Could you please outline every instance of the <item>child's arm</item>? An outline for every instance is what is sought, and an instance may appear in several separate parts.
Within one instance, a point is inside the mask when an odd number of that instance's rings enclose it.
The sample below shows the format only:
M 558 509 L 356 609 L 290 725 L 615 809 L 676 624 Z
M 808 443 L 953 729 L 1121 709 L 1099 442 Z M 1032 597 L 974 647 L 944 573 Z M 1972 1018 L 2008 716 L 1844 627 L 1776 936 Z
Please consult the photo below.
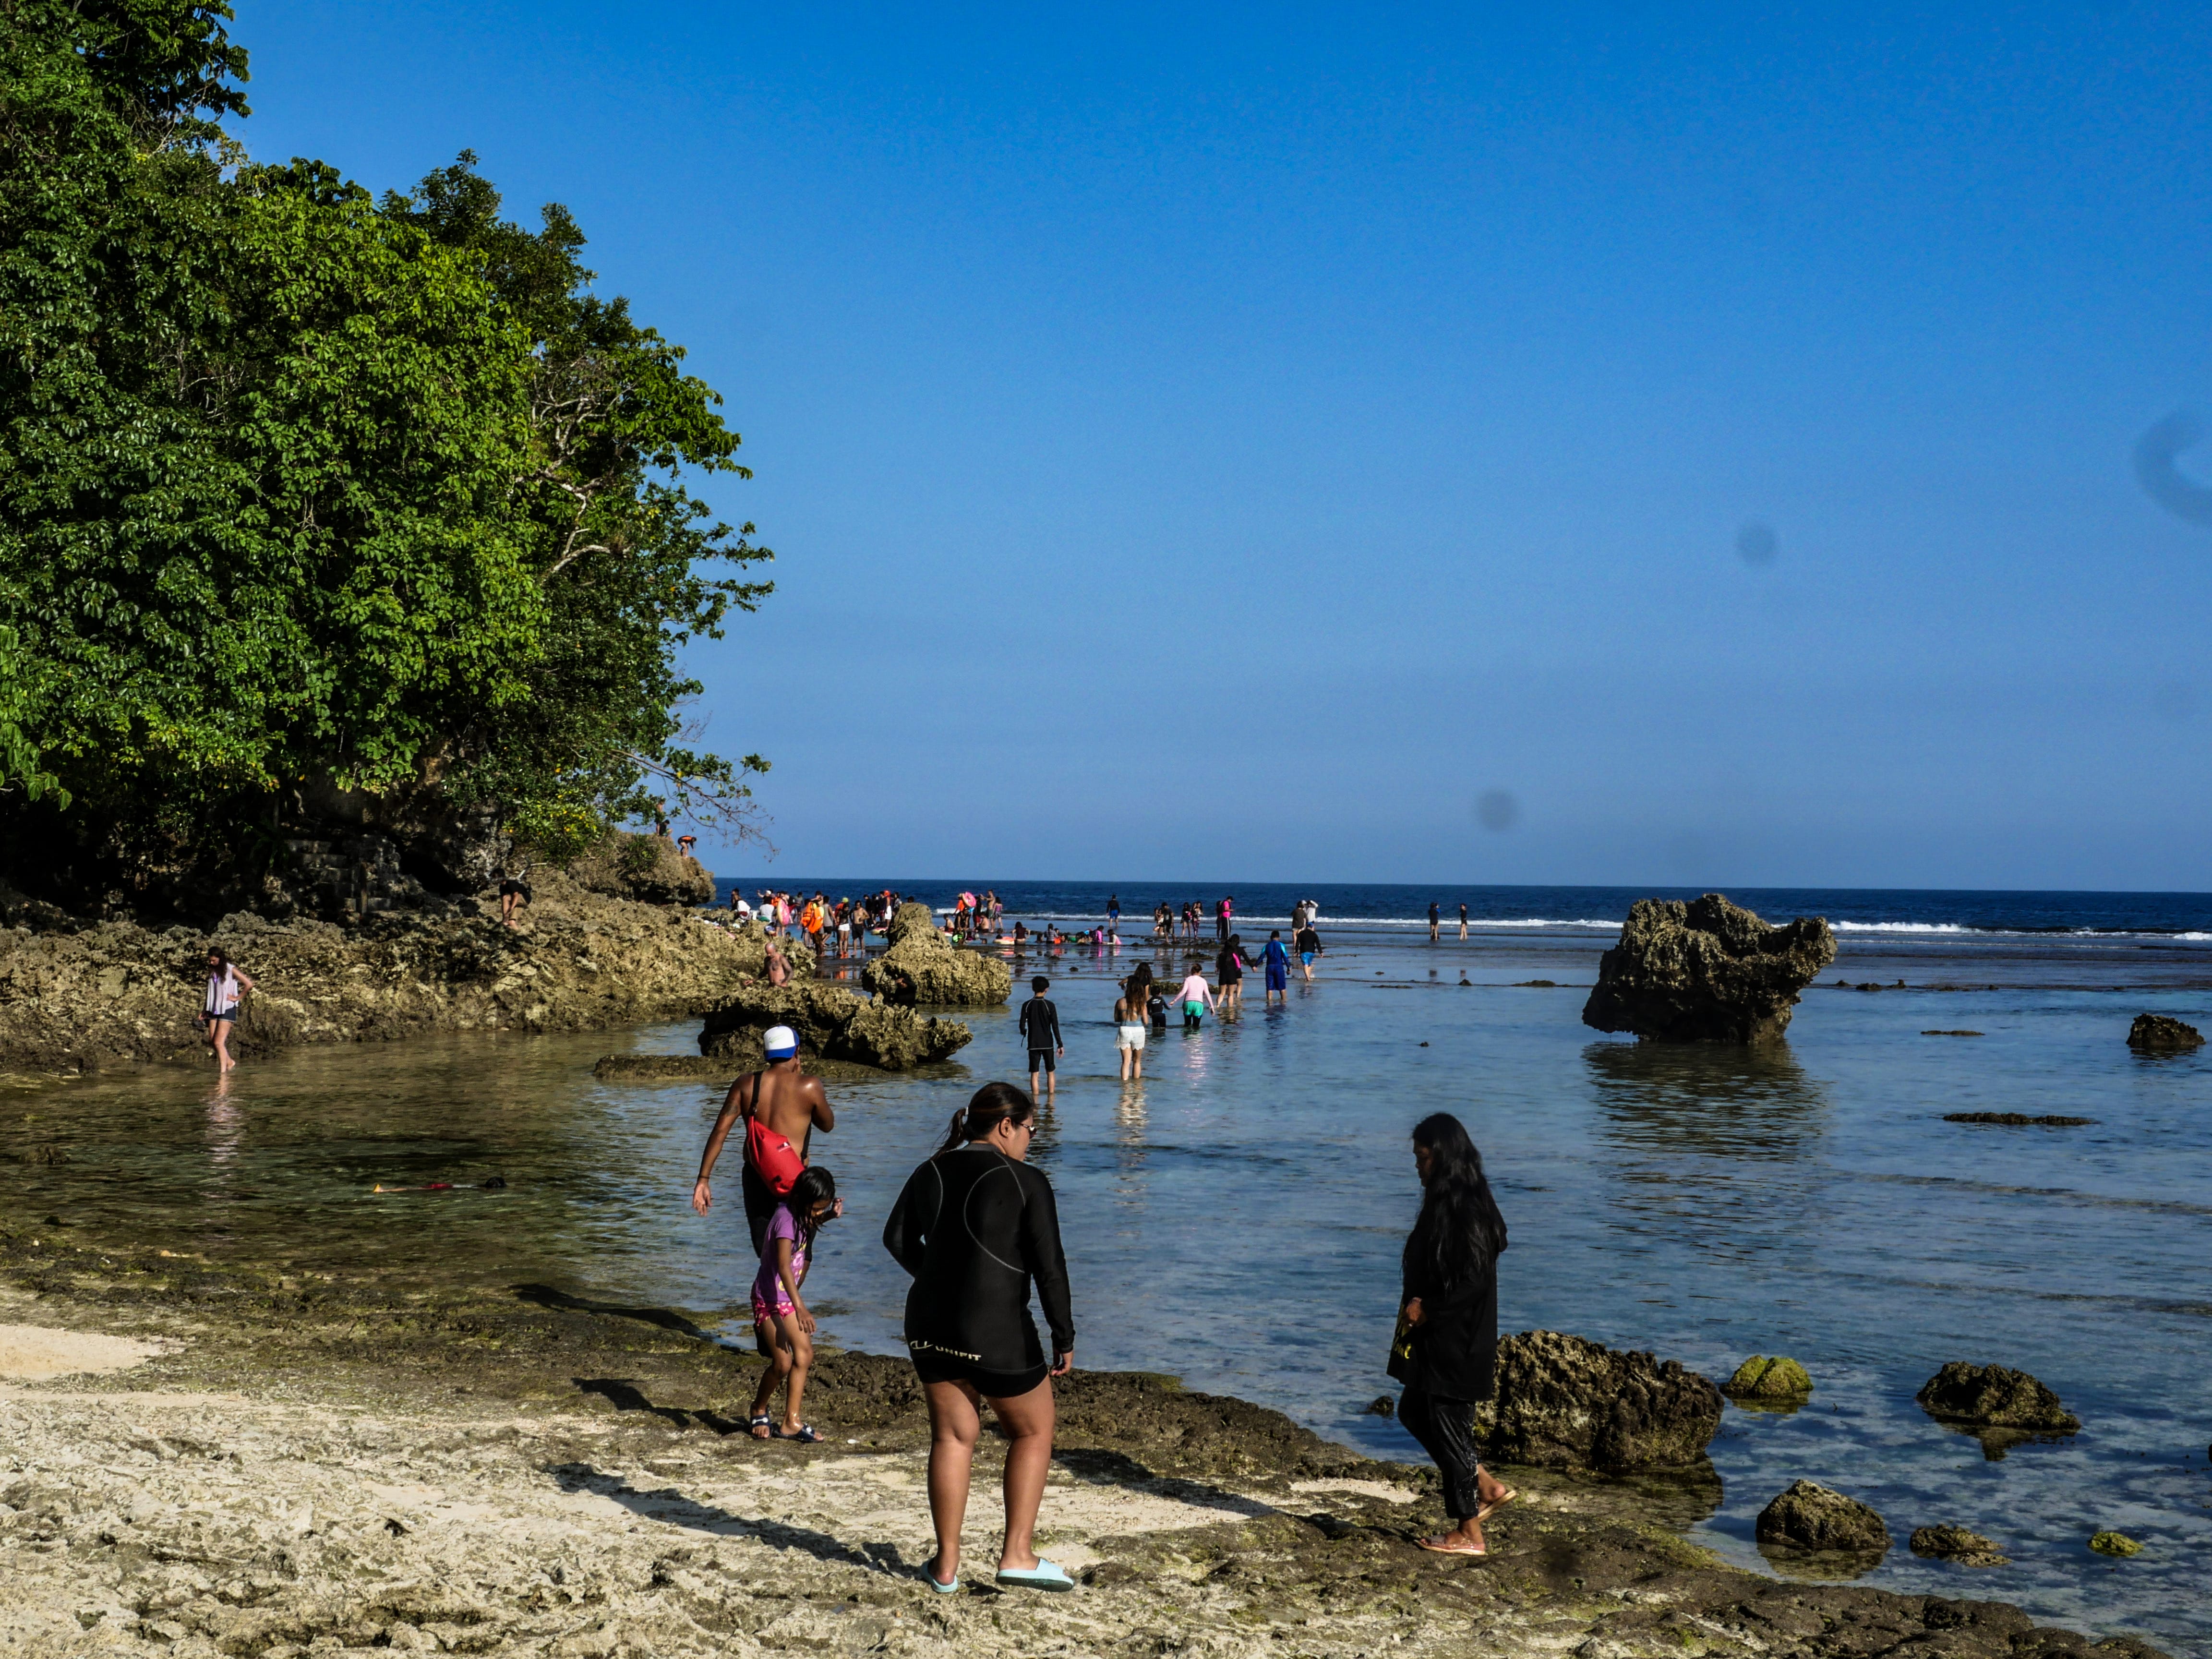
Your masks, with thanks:
M 815 1321 L 801 1300 L 798 1279 L 793 1273 L 793 1243 L 790 1239 L 780 1237 L 775 1241 L 777 1257 L 777 1276 L 788 1293 L 795 1316 L 802 1331 L 811 1334 L 815 1328 Z

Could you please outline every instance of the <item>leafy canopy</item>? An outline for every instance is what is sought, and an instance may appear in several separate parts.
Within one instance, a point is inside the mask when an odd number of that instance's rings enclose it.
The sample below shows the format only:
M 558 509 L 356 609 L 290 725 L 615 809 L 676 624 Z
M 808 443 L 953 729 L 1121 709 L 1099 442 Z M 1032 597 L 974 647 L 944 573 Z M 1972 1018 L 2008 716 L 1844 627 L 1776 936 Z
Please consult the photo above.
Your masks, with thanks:
M 733 762 L 684 748 L 678 706 L 701 688 L 676 672 L 676 652 L 770 591 L 743 569 L 769 556 L 686 491 L 691 471 L 746 473 L 714 391 L 683 368 L 684 352 L 593 290 L 574 219 L 551 204 L 534 232 L 509 222 L 471 155 L 379 202 L 321 161 L 251 166 L 216 124 L 245 114 L 246 54 L 227 37 L 228 7 L 167 0 L 0 0 L 0 843 L 65 847 L 69 860 L 129 875 L 220 866 L 241 823 L 302 822 L 333 788 L 414 815 L 479 811 L 556 854 L 661 805 L 745 831 L 754 756 Z

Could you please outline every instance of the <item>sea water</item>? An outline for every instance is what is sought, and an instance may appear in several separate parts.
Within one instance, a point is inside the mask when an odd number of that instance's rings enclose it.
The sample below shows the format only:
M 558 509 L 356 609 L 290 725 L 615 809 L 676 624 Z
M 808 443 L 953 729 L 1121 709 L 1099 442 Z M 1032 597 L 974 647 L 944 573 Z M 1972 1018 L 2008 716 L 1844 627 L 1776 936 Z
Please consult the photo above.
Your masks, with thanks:
M 1419 1203 L 1407 1132 L 1429 1111 L 1457 1112 L 1480 1145 L 1512 1236 L 1499 1273 L 1502 1328 L 1554 1328 L 1680 1360 L 1720 1379 L 1751 1352 L 1792 1354 L 1814 1377 L 1812 1401 L 1789 1414 L 1728 1409 L 1711 1453 L 1720 1486 L 1692 1484 L 1655 1510 L 1743 1566 L 1773 1572 L 1751 1536 L 1759 1508 L 1793 1479 L 1814 1479 L 1874 1504 L 1897 1540 L 1868 1583 L 2019 1601 L 2040 1617 L 2212 1655 L 2212 1060 L 2130 1052 L 2127 1025 L 2142 1011 L 2212 1024 L 2212 899 L 2142 895 L 1735 894 L 1771 917 L 1824 913 L 1838 925 L 1838 964 L 1805 995 L 1784 1046 L 1665 1048 L 1593 1032 L 1578 1018 L 1597 960 L 1633 895 L 1594 890 L 1255 889 L 1238 894 L 1238 930 L 1253 953 L 1297 896 L 1319 900 L 1327 956 L 1271 1011 L 1253 974 L 1241 1018 L 1152 1036 L 1141 1086 L 1119 1084 L 1109 1015 L 1118 978 L 1141 959 L 1172 982 L 1194 952 L 1212 957 L 1212 892 L 998 884 L 1012 919 L 1097 921 L 1109 891 L 1125 907 L 1119 947 L 1029 954 L 1018 969 L 1049 974 L 1068 1048 L 1033 1156 L 1055 1182 L 1073 1282 L 1080 1365 L 1157 1370 L 1279 1407 L 1322 1432 L 1384 1456 L 1420 1456 L 1395 1421 L 1376 1414 L 1403 1239 Z M 740 1339 L 751 1272 L 732 1154 L 707 1220 L 688 1209 L 691 1176 L 720 1093 L 699 1085 L 599 1084 L 589 1068 L 605 1051 L 690 1052 L 692 1026 L 543 1038 L 460 1038 L 283 1055 L 215 1081 L 167 1070 L 9 1097 L 8 1140 L 65 1149 L 67 1164 L 0 1163 L 5 1206 L 236 1257 L 556 1285 L 585 1296 L 677 1305 Z M 890 1198 L 978 1083 L 1024 1072 L 1012 1006 L 964 1013 L 976 1039 L 941 1073 L 832 1086 L 839 1125 L 814 1148 L 847 1195 L 848 1217 L 824 1231 L 808 1294 L 834 1342 L 896 1352 L 905 1280 L 877 1241 Z M 1991 1446 L 1928 1419 L 1911 1396 L 1950 1358 L 2030 1370 L 2083 1419 L 2078 1436 Z M 1912 1557 L 1905 1535 L 1922 1524 L 1961 1524 L 2001 1541 L 2013 1565 L 1975 1571 Z M 1210 915 L 1196 946 L 1149 941 L 1151 904 L 1202 896 Z M 1975 1109 L 2092 1117 L 2084 1127 L 2008 1128 L 1946 1121 Z M 2113 1563 L 2085 1548 L 2104 1527 L 2141 1540 L 2141 1556 Z M 1443 939 L 1426 939 L 1428 900 L 1444 903 Z M 890 883 L 939 903 L 954 887 Z M 884 883 L 790 883 L 838 894 Z

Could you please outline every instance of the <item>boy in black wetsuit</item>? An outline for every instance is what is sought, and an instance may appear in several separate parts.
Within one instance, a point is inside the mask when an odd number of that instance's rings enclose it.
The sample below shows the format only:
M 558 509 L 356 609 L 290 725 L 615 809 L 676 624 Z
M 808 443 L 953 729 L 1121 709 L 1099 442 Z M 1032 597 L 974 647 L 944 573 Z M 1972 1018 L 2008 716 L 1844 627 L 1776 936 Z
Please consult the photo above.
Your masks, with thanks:
M 1032 1100 L 1040 1098 L 1039 1079 L 1042 1073 L 1044 1087 L 1042 1098 L 1050 1098 L 1056 1090 L 1055 1056 L 1064 1054 L 1055 1005 L 1043 995 L 1050 982 L 1047 977 L 1039 975 L 1032 979 L 1033 997 L 1019 1010 L 1018 1029 L 1028 1042 Z

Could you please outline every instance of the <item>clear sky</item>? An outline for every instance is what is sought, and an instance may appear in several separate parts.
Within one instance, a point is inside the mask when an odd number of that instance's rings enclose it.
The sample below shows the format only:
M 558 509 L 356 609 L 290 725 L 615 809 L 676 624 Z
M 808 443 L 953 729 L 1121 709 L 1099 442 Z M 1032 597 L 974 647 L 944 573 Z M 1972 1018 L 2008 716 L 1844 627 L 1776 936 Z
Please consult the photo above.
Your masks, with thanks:
M 2193 6 L 1683 8 L 1629 1 L 1564 8 L 973 9 L 243 1 L 235 33 L 252 53 L 251 152 L 321 156 L 374 188 L 402 186 L 471 147 L 526 223 L 548 199 L 575 211 L 600 274 L 722 392 L 757 478 L 708 492 L 777 551 L 775 596 L 695 658 L 709 745 L 772 758 L 760 792 L 781 856 L 702 848 L 725 874 L 2212 889 L 2212 526 L 2175 511 L 2212 472 L 2212 437 L 2179 454 L 2159 501 L 2139 480 L 2138 443 L 2165 416 L 2212 406 L 2212 9 Z

